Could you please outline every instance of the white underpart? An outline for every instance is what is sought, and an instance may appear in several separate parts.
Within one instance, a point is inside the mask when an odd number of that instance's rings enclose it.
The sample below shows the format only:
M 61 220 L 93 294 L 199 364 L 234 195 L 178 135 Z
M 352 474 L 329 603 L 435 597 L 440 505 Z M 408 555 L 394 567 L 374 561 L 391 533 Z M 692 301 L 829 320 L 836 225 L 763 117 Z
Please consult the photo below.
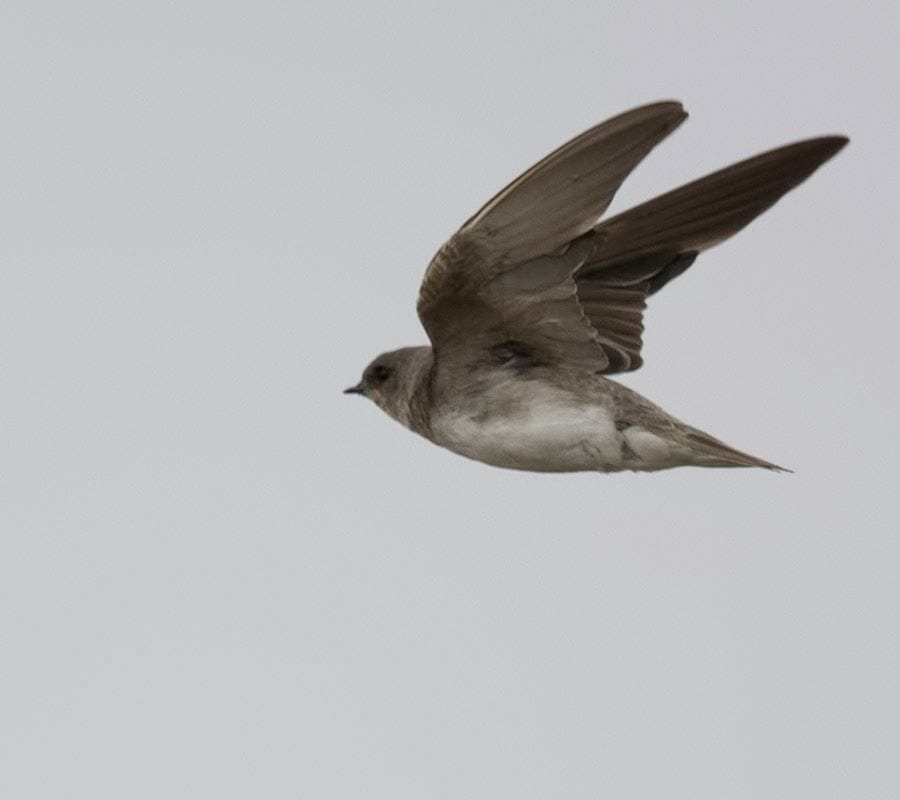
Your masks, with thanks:
M 500 385 L 483 402 L 477 413 L 466 414 L 455 411 L 432 420 L 433 434 L 438 443 L 462 455 L 497 466 L 551 472 L 591 470 L 614 471 L 625 469 L 651 470 L 664 468 L 680 462 L 681 448 L 635 425 L 618 431 L 611 411 L 601 403 L 584 404 L 582 400 L 558 388 L 534 381 L 523 391 L 523 385 Z M 511 403 L 505 392 L 514 392 L 517 401 Z
M 652 466 L 647 466 L 643 468 L 661 468 L 672 465 L 674 459 L 686 449 L 678 447 L 671 442 L 657 435 L 637 426 L 632 426 L 622 430 L 622 435 L 628 447 L 641 463 Z

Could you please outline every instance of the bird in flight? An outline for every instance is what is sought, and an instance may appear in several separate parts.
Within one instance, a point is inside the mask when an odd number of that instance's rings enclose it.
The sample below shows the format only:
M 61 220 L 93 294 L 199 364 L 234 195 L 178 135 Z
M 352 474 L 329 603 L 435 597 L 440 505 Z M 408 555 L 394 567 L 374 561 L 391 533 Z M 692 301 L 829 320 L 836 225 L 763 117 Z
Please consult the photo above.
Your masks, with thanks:
M 494 196 L 440 248 L 427 267 L 416 307 L 432 346 L 408 347 L 381 354 L 367 366 L 358 384 L 344 391 L 366 396 L 401 424 L 450 451 L 494 466 L 542 472 L 600 471 L 654 471 L 679 466 L 780 468 L 776 465 L 738 450 L 672 416 L 637 393 L 606 376 L 640 368 L 644 311 L 647 299 L 691 266 L 698 254 L 737 233 L 848 143 L 845 136 L 827 136 L 786 145 L 720 170 L 605 220 L 601 218 L 621 184 L 638 163 L 688 116 L 679 102 L 660 102 L 633 109 L 593 127 L 548 155 Z

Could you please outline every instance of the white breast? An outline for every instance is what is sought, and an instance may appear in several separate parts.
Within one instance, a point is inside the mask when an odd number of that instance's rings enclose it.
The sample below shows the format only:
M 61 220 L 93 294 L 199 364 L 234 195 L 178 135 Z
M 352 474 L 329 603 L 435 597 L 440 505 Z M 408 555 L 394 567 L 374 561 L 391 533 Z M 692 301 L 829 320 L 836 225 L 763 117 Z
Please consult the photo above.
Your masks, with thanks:
M 431 419 L 435 442 L 462 455 L 497 466 L 538 471 L 616 470 L 623 468 L 622 434 L 618 432 L 611 412 L 600 402 L 586 404 L 579 398 L 554 386 L 537 381 L 523 382 L 519 378 L 513 383 L 503 383 L 493 388 L 488 396 L 480 397 L 473 408 L 457 408 Z

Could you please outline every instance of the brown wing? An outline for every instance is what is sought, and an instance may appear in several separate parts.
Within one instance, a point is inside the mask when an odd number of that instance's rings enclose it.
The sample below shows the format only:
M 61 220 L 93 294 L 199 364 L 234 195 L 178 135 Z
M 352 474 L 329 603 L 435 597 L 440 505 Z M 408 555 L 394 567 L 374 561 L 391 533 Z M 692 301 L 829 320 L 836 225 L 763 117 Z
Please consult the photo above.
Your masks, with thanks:
M 418 313 L 434 347 L 446 358 L 453 347 L 460 358 L 491 341 L 524 340 L 541 353 L 541 358 L 570 362 L 595 371 L 607 366 L 607 359 L 578 302 L 573 275 L 593 249 L 593 244 L 571 245 L 576 238 L 591 230 L 628 174 L 646 154 L 687 116 L 679 103 L 663 102 L 635 109 L 596 126 L 556 150 L 509 185 L 484 206 L 439 250 L 427 269 L 419 294 Z
M 629 171 L 686 116 L 679 104 L 669 102 L 642 107 L 594 127 L 545 158 L 493 198 L 440 249 L 428 267 L 420 292 L 417 311 L 441 359 L 465 362 L 507 342 L 509 353 L 528 353 L 531 362 L 554 362 L 610 374 L 640 367 L 645 298 L 688 268 L 698 253 L 735 234 L 847 144 L 847 138 L 835 136 L 804 141 L 773 150 L 702 178 L 596 225 L 596 221 Z
M 642 363 L 640 352 L 642 347 L 643 317 L 647 297 L 667 282 L 687 269 L 696 257 L 696 252 L 659 251 L 633 257 L 626 257 L 618 262 L 585 265 L 575 276 L 578 298 L 586 316 L 597 334 L 598 341 L 606 354 L 608 363 L 601 371 L 608 374 L 638 369 Z
M 735 234 L 805 179 L 846 144 L 846 137 L 833 136 L 798 142 L 762 154 L 719 171 L 660 196 L 595 226 L 596 248 L 576 274 L 579 300 L 608 358 L 607 373 L 635 370 L 641 365 L 642 315 L 648 297 L 687 269 L 698 254 Z

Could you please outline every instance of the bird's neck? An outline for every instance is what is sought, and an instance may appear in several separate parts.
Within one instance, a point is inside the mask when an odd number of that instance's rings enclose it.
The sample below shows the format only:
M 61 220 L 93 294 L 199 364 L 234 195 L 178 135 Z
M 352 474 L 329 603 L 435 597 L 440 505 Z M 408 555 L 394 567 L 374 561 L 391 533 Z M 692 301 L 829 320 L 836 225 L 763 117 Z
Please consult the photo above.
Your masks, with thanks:
M 431 347 L 423 347 L 416 360 L 416 367 L 410 376 L 408 398 L 404 414 L 405 418 L 399 420 L 409 429 L 427 438 L 431 438 L 431 431 L 430 418 L 432 402 L 432 387 L 433 353 Z

